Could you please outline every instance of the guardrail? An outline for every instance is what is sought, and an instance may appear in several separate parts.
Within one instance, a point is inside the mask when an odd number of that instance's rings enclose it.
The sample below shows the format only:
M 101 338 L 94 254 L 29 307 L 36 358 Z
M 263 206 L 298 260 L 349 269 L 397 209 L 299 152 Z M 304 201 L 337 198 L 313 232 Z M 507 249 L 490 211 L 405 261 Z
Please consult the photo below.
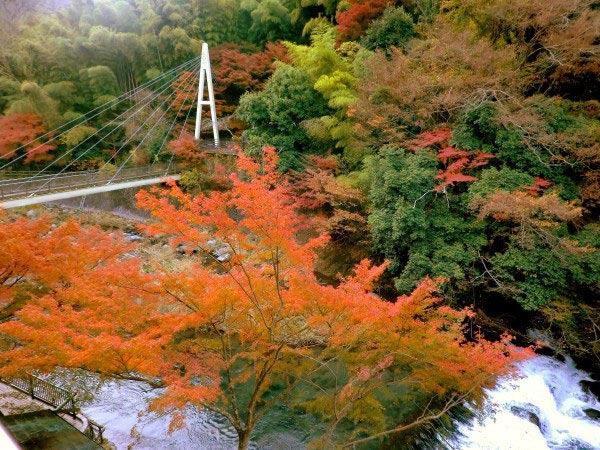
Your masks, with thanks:
M 19 378 L 13 377 L 7 378 L 3 378 L 2 381 L 19 390 L 31 396 L 31 398 L 41 401 L 53 407 L 56 412 L 66 412 L 74 417 L 78 409 L 75 402 L 75 395 L 69 391 L 53 384 L 34 375 L 29 375 L 25 378 Z
M 71 172 L 60 174 L 37 176 L 26 178 L 0 179 L 0 199 L 4 200 L 13 198 L 26 197 L 82 188 L 87 188 L 115 183 L 173 175 L 179 171 L 179 167 L 175 164 L 170 165 L 162 164 L 124 168 L 117 173 L 104 171 Z
M 76 419 L 79 409 L 76 402 L 76 394 L 64 389 L 34 375 L 29 375 L 24 378 L 11 377 L 0 379 L 3 382 L 24 393 L 28 394 L 32 398 L 40 401 L 54 408 L 54 412 L 60 412 L 67 413 Z M 90 419 L 87 419 L 87 426 L 83 433 L 98 444 L 102 444 L 105 427 Z
M 97 423 L 90 419 L 88 419 L 88 424 L 84 434 L 97 443 L 102 444 L 103 440 L 104 440 L 103 435 L 105 427 Z

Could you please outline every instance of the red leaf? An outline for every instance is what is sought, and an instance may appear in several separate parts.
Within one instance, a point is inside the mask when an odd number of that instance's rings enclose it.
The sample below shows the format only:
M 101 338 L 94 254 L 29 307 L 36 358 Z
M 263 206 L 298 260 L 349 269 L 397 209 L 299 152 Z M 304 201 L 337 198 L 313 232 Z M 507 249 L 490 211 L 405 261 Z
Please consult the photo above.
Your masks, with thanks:
M 533 186 L 524 187 L 524 190 L 532 195 L 537 195 L 542 193 L 549 188 L 555 184 L 554 182 L 544 179 L 540 177 L 535 177 Z
M 448 128 L 441 128 L 428 132 L 424 132 L 420 134 L 413 140 L 409 144 L 411 149 L 415 150 L 430 146 L 437 144 L 441 144 L 446 143 L 452 138 L 452 131 Z
M 440 150 L 438 154 L 438 158 L 443 164 L 447 164 L 449 159 L 460 158 L 467 158 L 472 154 L 467 151 L 459 150 L 453 147 L 445 147 Z
M 50 159 L 48 153 L 56 148 L 56 145 L 50 144 L 51 136 L 47 137 L 46 142 L 42 144 L 38 141 L 35 141 L 36 138 L 46 133 L 47 130 L 39 116 L 32 114 L 15 114 L 7 116 L 0 116 L 0 159 L 10 159 L 16 156 L 18 151 L 29 152 L 24 160 L 25 163 Z M 18 148 L 26 144 L 30 144 L 20 150 Z
M 468 167 L 469 168 L 474 168 L 484 166 L 488 164 L 489 163 L 489 159 L 495 158 L 494 154 L 489 153 L 485 153 L 478 150 L 475 157 L 471 162 Z

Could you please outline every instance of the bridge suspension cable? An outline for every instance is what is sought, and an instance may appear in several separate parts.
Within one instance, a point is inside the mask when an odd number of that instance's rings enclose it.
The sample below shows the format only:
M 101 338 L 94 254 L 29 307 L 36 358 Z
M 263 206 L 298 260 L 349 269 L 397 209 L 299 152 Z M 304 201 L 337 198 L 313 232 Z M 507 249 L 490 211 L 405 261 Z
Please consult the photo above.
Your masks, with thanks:
M 196 109 L 196 124 L 194 138 L 199 139 L 203 104 L 210 107 L 215 146 L 219 145 L 215 100 L 207 45 L 203 43 L 202 54 L 174 68 L 113 100 L 101 105 L 25 144 L 20 145 L 15 151 L 16 157 L 1 166 L 0 171 L 33 153 L 41 147 L 58 139 L 103 113 L 127 101 L 133 101 L 132 105 L 128 107 L 98 129 L 92 130 L 70 148 L 62 152 L 48 164 L 29 177 L 24 178 L 0 179 L 0 198 L 12 200 L 0 202 L 0 207 L 23 206 L 46 201 L 151 184 L 159 182 L 157 170 L 165 176 L 173 176 L 176 180 L 180 176 L 171 173 L 175 155 L 172 151 L 165 168 L 158 159 L 170 138 L 182 139 L 192 112 Z M 107 144 L 107 138 L 112 135 L 117 137 L 110 140 L 111 154 L 98 169 L 83 171 L 66 171 L 82 160 L 87 159 Z M 146 166 L 127 166 L 140 148 L 144 148 L 156 167 L 151 164 Z M 150 150 L 147 143 L 148 139 L 157 137 L 164 132 L 164 138 L 158 139 L 159 145 Z M 106 170 L 110 164 L 120 161 L 114 172 Z M 174 130 L 181 117 L 185 117 L 178 133 Z M 208 88 L 208 101 L 203 100 L 205 83 Z M 172 121 L 166 118 L 171 111 L 174 115 Z M 123 130 L 125 134 L 125 140 L 118 137 Z M 43 137 L 50 137 L 44 142 L 40 142 Z M 61 163 L 66 157 L 71 160 Z M 21 150 L 27 150 L 20 154 L 16 153 Z M 36 147 L 28 149 L 33 143 Z M 194 89 L 196 81 L 199 85 Z
M 185 131 L 185 127 L 189 119 L 191 112 L 193 108 L 189 108 L 179 134 L 178 139 L 181 139 Z M 175 155 L 176 154 L 172 153 L 165 171 L 165 176 L 168 174 L 171 168 Z M 171 126 L 171 128 L 165 137 L 161 145 L 161 149 L 165 144 L 168 137 L 174 125 L 174 122 Z M 176 117 L 180 114 L 181 108 Z M 186 100 L 187 100 L 189 93 L 186 96 Z M 184 102 L 182 102 L 183 107 Z
M 113 182 L 122 169 L 129 161 L 137 150 L 140 148 L 143 143 L 161 121 L 167 113 L 168 109 L 165 109 L 159 119 L 155 121 L 152 126 L 140 141 L 134 150 L 130 152 L 130 154 L 117 170 L 109 182 L 109 184 Z M 171 125 L 164 138 L 158 150 L 157 155 L 161 152 L 163 147 L 166 143 L 172 129 L 177 121 L 178 116 L 183 108 L 189 95 L 189 89 L 195 82 L 195 76 L 192 74 L 186 82 L 186 85 L 183 91 L 186 92 L 186 98 L 181 104 L 177 113 L 176 113 Z M 159 106 L 152 114 L 152 117 L 160 108 Z M 144 123 L 138 128 L 134 134 L 143 127 Z M 175 90 L 163 103 L 164 104 L 168 98 L 175 94 Z M 191 111 L 194 106 L 192 102 L 189 109 Z M 183 127 L 185 127 L 185 123 L 184 121 Z
M 129 155 L 125 161 L 121 164 L 115 173 L 108 182 L 108 185 L 112 183 L 134 154 L 140 147 L 156 127 L 156 126 L 168 112 L 168 108 L 165 108 L 159 119 L 154 121 L 154 123 L 142 138 L 134 150 L 130 151 Z M 112 130 L 84 152 L 79 155 L 63 168 L 55 175 L 60 175 L 84 156 L 95 148 L 108 136 L 115 130 Z M 131 134 L 115 153 L 112 159 L 116 159 L 121 152 L 137 135 L 140 130 L 147 124 L 143 122 Z M 159 106 L 155 108 L 146 120 L 148 121 L 153 118 L 156 114 L 176 93 L 175 90 L 165 98 Z M 134 118 L 135 115 L 141 111 L 153 101 L 151 100 L 135 111 L 134 115 L 129 116 L 123 123 L 123 125 Z M 51 181 L 50 179 L 28 196 L 31 197 L 42 191 Z M 194 81 L 193 74 L 186 83 L 185 89 L 187 90 Z M 98 173 L 108 166 L 110 159 L 101 167 Z M 194 106 L 192 104 L 190 108 Z
M 176 76 L 167 83 L 169 84 L 177 78 L 178 71 L 187 70 L 189 66 L 199 62 L 200 57 L 196 57 L 168 71 L 128 92 L 122 94 L 118 97 L 107 102 L 85 113 L 81 116 L 71 120 L 43 134 L 28 142 L 17 147 L 14 151 L 15 153 L 37 142 L 46 137 L 50 136 L 50 139 L 35 147 L 25 152 L 8 162 L 0 166 L 1 170 L 28 156 L 44 145 L 57 140 L 74 128 L 88 121 L 97 117 L 108 110 L 115 107 L 125 101 L 131 100 L 137 93 L 168 77 Z M 64 131 L 57 135 L 52 135 L 57 131 L 76 122 L 78 122 Z M 88 118 L 87 115 L 95 112 L 97 112 Z
M 72 148 L 54 160 L 48 165 L 38 172 L 36 176 L 44 172 L 56 163 L 72 153 L 111 125 L 117 123 L 117 120 L 123 117 L 128 117 L 120 125 L 125 125 L 128 121 L 132 120 L 135 116 L 147 106 L 149 105 L 161 95 L 170 89 L 177 76 L 176 76 L 162 84 L 158 92 L 149 92 L 143 99 L 114 118 L 95 132 L 77 144 Z M 96 146 L 94 145 L 60 171 L 59 174 L 63 172 Z M 97 143 L 101 142 L 115 131 L 115 128 L 104 135 Z M 194 62 L 189 67 L 190 69 L 197 64 Z M 131 113 L 134 108 L 136 110 Z
M 182 92 L 186 92 L 185 98 L 181 103 L 180 107 L 173 120 L 169 129 L 165 134 L 165 136 L 155 156 L 155 159 L 160 153 L 165 145 L 177 120 L 191 93 L 190 88 L 195 83 L 195 72 L 190 72 L 191 74 L 185 82 Z M 159 119 L 154 121 L 153 125 L 146 133 L 134 149 L 130 151 L 129 155 L 125 161 L 121 164 L 107 183 L 109 185 L 114 182 L 135 153 L 140 148 L 143 143 L 161 121 L 168 111 L 166 108 Z M 113 157 L 116 158 L 120 152 L 137 134 L 137 132 L 143 128 L 143 122 L 132 134 L 128 140 L 120 147 Z M 177 92 L 173 91 L 163 102 L 159 107 L 155 109 L 148 120 Z M 95 173 L 92 181 L 94 181 L 101 172 L 110 164 L 110 159 Z M 186 119 L 182 125 L 182 130 L 185 130 L 185 125 L 194 106 L 192 102 L 189 108 Z M 166 176 L 168 175 L 174 155 L 172 155 L 164 174 Z M 42 186 L 38 191 L 42 190 L 44 186 Z
M 172 87 L 173 79 L 163 84 L 160 91 L 148 94 L 142 101 L 142 105 L 137 104 L 128 109 L 110 121 L 101 128 L 64 153 L 38 172 L 31 178 L 36 178 L 51 168 L 55 164 L 74 152 L 84 144 L 88 142 L 95 136 L 116 122 L 120 118 L 127 116 L 127 118 L 119 125 L 123 126 L 130 121 L 133 121 L 135 117 L 149 105 Z M 53 175 L 57 176 L 62 174 L 68 169 L 97 147 L 105 139 L 117 130 L 117 128 L 113 128 L 87 149 L 72 160 L 58 172 Z M 126 141 L 118 150 L 115 156 L 116 157 L 125 146 L 135 137 L 137 133 L 143 126 L 138 127 Z M 48 179 L 38 190 L 29 196 L 33 196 L 46 187 L 51 182 Z M 151 118 L 165 102 L 177 92 L 173 91 L 160 105 L 152 114 Z M 199 62 L 195 61 L 188 69 L 194 69 Z M 131 112 L 134 108 L 136 110 Z

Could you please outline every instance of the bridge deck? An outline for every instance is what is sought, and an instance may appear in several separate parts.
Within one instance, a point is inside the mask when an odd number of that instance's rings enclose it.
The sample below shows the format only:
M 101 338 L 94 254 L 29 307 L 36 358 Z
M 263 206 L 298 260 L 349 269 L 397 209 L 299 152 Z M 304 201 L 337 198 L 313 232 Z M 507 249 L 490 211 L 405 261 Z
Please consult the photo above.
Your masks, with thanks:
M 157 177 L 132 181 L 121 182 L 87 188 L 81 188 L 73 190 L 62 191 L 50 194 L 38 195 L 30 197 L 11 200 L 0 202 L 0 208 L 6 209 L 33 205 L 53 201 L 112 191 L 117 190 L 150 185 L 162 183 L 167 178 L 178 180 L 181 176 L 177 174 L 173 174 L 166 177 Z
M 179 169 L 176 165 L 155 164 L 153 165 L 124 168 L 120 171 L 114 173 L 102 171 L 67 172 L 60 174 L 50 174 L 38 176 L 14 178 L 8 173 L 11 178 L 0 179 L 0 207 L 9 208 L 32 205 L 49 201 L 82 196 L 91 194 L 159 183 L 164 177 L 177 178 Z
M 124 167 L 115 172 L 95 170 L 89 170 L 72 172 L 40 174 L 35 172 L 15 171 L 0 172 L 0 208 L 13 208 L 111 191 L 157 184 L 165 178 L 180 179 L 179 173 L 180 169 L 177 164 L 156 163 L 151 165 L 128 167 Z M 219 146 L 200 141 L 198 145 L 198 150 L 209 154 L 236 155 L 237 151 L 231 141 L 222 141 Z

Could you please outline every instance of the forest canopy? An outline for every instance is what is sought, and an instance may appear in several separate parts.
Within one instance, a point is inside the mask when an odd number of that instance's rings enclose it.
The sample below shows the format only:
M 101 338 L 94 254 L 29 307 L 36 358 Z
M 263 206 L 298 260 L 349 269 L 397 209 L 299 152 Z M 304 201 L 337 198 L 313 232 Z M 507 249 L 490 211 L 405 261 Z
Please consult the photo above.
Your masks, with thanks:
M 138 195 L 140 206 L 152 212 L 154 222 L 145 228 L 148 235 L 194 251 L 182 252 L 189 258 L 214 238 L 227 243 L 233 254 L 226 264 L 197 264 L 185 274 L 159 262 L 118 257 L 136 250 L 94 228 L 1 216 L 2 255 L 0 270 L 6 269 L 0 292 L 0 334 L 11 342 L 1 374 L 80 367 L 117 377 L 138 375 L 169 389 L 153 407 L 164 411 L 191 402 L 223 413 L 247 445 L 251 431 L 278 394 L 328 424 L 317 446 L 355 440 L 388 439 L 402 428 L 397 410 L 389 406 L 407 393 L 403 377 L 417 380 L 416 407 L 401 418 L 408 423 L 429 400 L 441 412 L 451 399 L 477 393 L 522 356 L 509 344 L 506 329 L 524 346 L 532 344 L 526 329 L 543 329 L 565 351 L 597 370 L 600 366 L 600 223 L 600 5 L 592 0 L 0 0 L 0 177 L 15 171 L 39 171 L 52 161 L 59 170 L 100 170 L 178 160 L 184 168 L 179 184 Z M 192 130 L 196 94 L 196 63 L 203 43 L 209 43 L 221 133 L 240 147 L 236 163 L 212 160 L 200 152 Z M 95 366 L 100 344 L 124 352 L 132 365 Z M 323 378 L 323 367 L 344 381 L 297 392 L 301 380 Z M 114 307 L 114 299 L 122 300 L 115 321 L 78 325 Z M 110 282 L 78 297 L 99 270 Z M 13 235 L 37 244 L 25 261 Z M 134 297 L 119 282 L 125 273 L 139 295 Z M 62 319 L 44 334 L 46 313 Z M 256 394 L 240 403 L 236 398 L 242 386 Z M 78 255 L 64 249 L 69 241 L 83 245 Z M 65 251 L 62 263 L 49 256 L 59 248 Z M 78 268 L 64 280 L 65 264 Z M 139 108 L 139 116 L 128 116 L 129 107 Z M 55 354 L 39 351 L 55 344 Z M 478 389 L 465 384 L 471 376 Z

